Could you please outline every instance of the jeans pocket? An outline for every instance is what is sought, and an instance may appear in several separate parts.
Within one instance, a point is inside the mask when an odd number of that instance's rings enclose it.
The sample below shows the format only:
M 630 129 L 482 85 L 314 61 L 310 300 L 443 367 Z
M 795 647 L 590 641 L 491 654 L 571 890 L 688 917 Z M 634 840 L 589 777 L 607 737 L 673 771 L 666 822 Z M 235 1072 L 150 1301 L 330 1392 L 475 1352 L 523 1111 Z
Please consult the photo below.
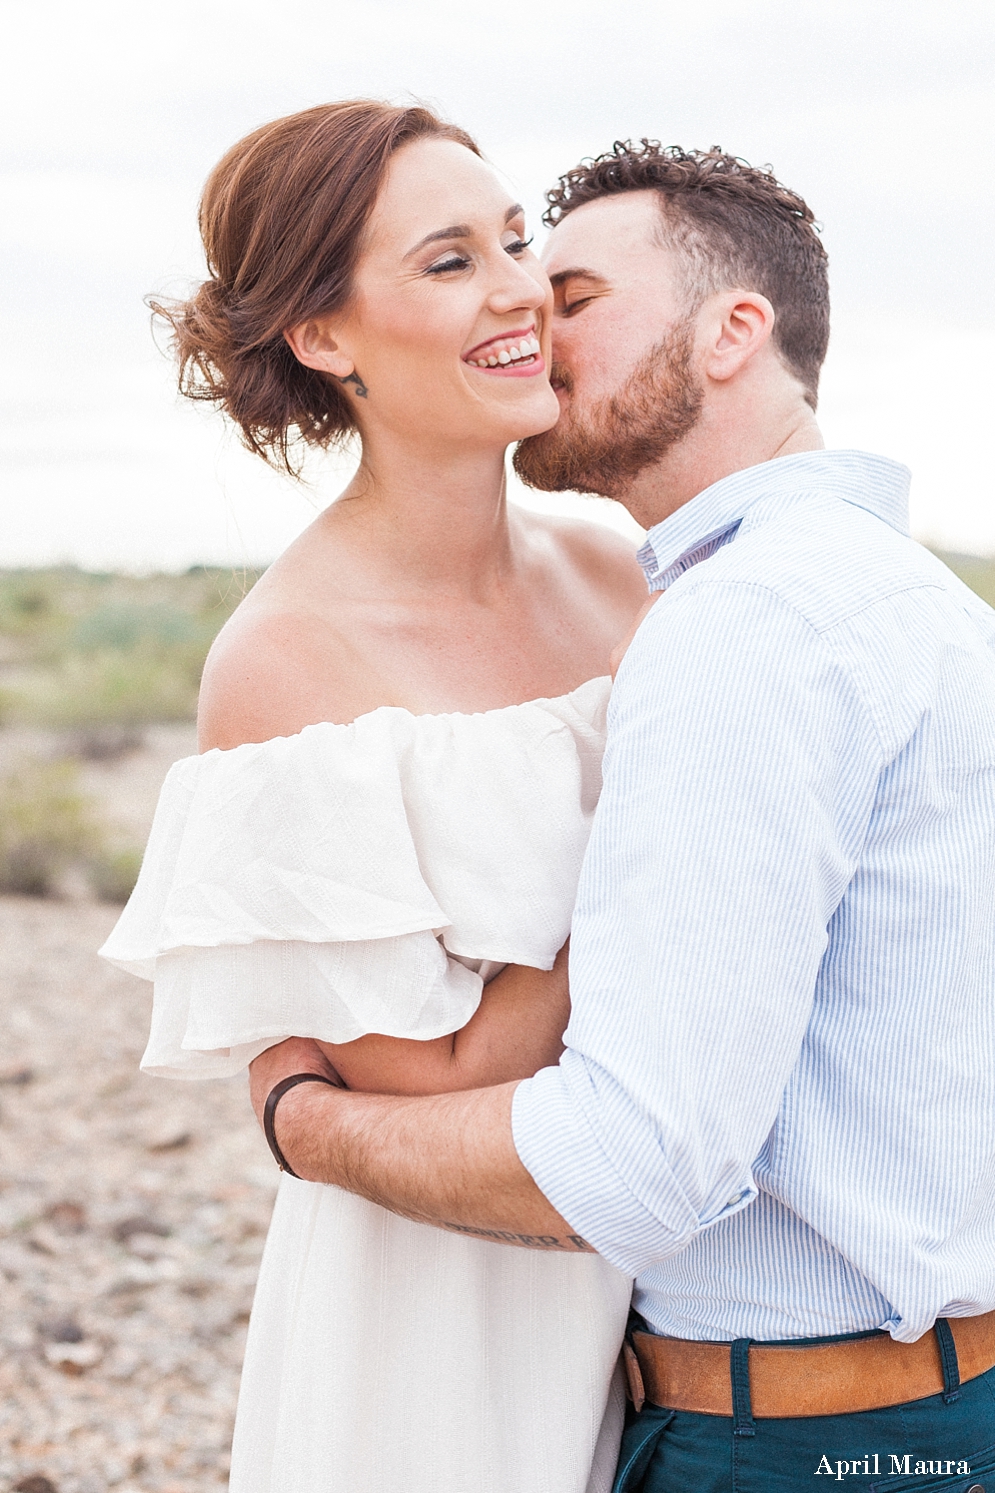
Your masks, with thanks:
M 911 1457 L 888 1455 L 888 1477 L 877 1479 L 869 1488 L 868 1493 L 883 1493 L 887 1490 L 899 1490 L 903 1493 L 972 1493 L 976 1487 L 983 1493 L 995 1493 L 995 1447 L 990 1447 L 959 1461 L 951 1458 L 935 1459 L 919 1459 Z
M 622 1438 L 619 1456 L 618 1469 L 612 1493 L 637 1493 L 661 1436 L 674 1417 L 674 1412 L 648 1405 L 627 1425 Z M 995 1485 L 990 1492 L 995 1493 Z

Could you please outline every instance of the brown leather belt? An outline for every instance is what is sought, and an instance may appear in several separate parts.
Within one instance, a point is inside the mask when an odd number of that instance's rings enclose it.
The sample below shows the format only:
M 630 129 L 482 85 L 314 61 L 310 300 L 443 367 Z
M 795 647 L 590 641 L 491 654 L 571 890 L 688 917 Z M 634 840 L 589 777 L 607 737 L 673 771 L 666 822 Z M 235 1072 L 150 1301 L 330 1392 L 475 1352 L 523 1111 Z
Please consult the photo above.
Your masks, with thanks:
M 940 1393 L 944 1386 L 940 1349 L 932 1330 L 913 1343 L 900 1343 L 885 1334 L 815 1345 L 750 1345 L 748 1352 L 752 1413 L 756 1418 L 788 1418 L 855 1413 L 904 1403 Z M 663 1408 L 730 1417 L 733 1413 L 729 1344 L 683 1340 L 636 1332 L 632 1336 L 635 1354 L 626 1342 L 625 1356 L 631 1394 L 638 1407 L 640 1396 Z M 961 1381 L 965 1382 L 995 1367 L 995 1311 L 979 1316 L 948 1319 L 956 1347 Z

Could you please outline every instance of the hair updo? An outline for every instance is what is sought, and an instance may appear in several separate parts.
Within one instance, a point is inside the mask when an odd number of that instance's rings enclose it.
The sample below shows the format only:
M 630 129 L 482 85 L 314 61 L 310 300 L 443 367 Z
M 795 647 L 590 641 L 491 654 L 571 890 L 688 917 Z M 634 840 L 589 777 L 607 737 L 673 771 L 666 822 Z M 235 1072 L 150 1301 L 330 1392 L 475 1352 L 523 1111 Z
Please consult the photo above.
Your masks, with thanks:
M 319 106 L 266 124 L 237 143 L 212 171 L 201 198 L 198 221 L 210 274 L 189 301 L 149 301 L 154 314 L 169 323 L 179 368 L 179 389 L 186 397 L 214 402 L 240 429 L 245 446 L 271 464 L 297 475 L 291 449 L 299 442 L 324 448 L 355 430 L 353 414 L 337 381 L 298 362 L 283 332 L 315 315 L 333 313 L 348 302 L 367 224 L 394 153 L 407 142 L 428 137 L 452 140 L 480 154 L 471 136 L 422 107 L 400 107 L 373 100 L 353 100 Z

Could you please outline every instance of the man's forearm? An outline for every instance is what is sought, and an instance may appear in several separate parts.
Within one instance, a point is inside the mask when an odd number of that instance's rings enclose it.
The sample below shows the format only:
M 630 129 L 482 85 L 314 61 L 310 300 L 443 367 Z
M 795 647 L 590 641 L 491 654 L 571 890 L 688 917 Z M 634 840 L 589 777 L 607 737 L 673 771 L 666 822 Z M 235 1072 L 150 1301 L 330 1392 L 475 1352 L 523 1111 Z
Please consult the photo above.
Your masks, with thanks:
M 276 1113 L 276 1138 L 291 1167 L 304 1179 L 338 1185 L 407 1218 L 464 1234 L 528 1248 L 593 1252 L 548 1202 L 520 1161 L 512 1138 L 511 1107 L 516 1083 L 497 1087 L 415 1098 L 348 1093 L 316 1084 L 300 1084 L 282 1097 Z

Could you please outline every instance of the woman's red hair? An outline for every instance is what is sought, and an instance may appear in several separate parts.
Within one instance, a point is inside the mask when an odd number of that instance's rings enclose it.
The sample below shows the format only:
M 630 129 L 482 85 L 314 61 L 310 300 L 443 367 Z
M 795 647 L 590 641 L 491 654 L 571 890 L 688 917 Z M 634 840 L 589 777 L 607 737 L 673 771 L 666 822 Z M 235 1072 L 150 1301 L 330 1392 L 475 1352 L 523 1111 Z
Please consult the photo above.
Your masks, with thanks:
M 421 106 L 400 107 L 367 99 L 322 105 L 266 124 L 239 141 L 212 171 L 200 202 L 199 223 L 210 275 L 187 302 L 150 301 L 154 313 L 169 323 L 179 367 L 179 387 L 184 396 L 216 403 L 240 428 L 245 446 L 272 464 L 295 474 L 292 447 L 299 442 L 324 448 L 356 429 L 347 400 L 336 381 L 299 363 L 283 336 L 285 330 L 313 316 L 334 312 L 347 303 L 366 228 L 394 152 L 412 140 L 429 137 L 452 140 L 480 154 L 470 135 Z

